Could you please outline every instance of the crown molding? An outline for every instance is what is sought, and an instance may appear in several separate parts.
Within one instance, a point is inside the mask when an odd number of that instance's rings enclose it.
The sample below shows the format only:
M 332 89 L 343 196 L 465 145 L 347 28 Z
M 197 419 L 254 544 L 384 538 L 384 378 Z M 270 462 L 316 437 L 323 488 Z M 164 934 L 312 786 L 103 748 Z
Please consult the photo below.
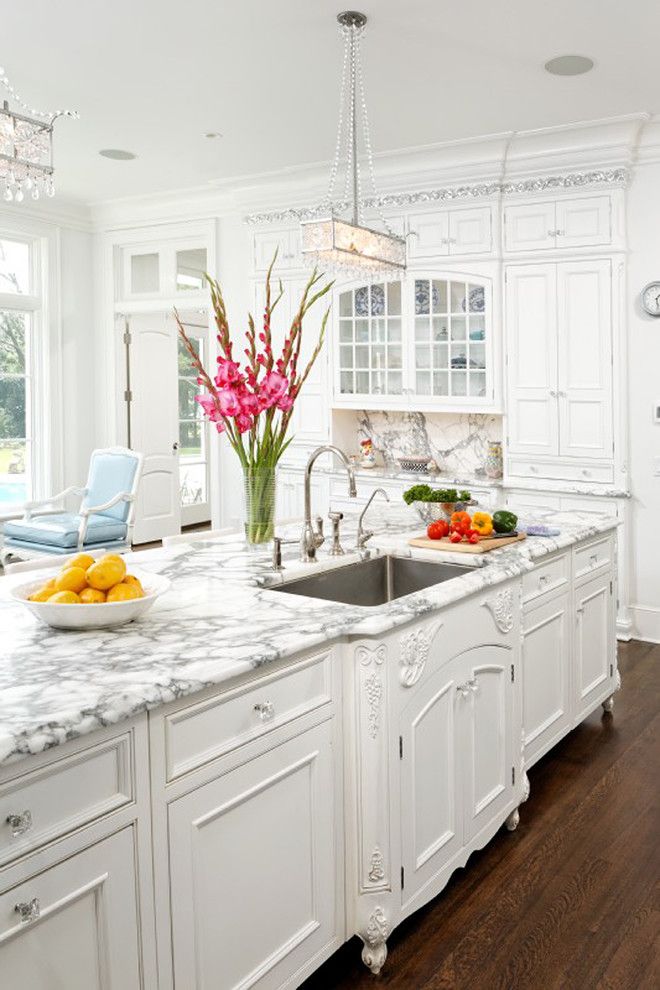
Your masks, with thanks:
M 55 198 L 55 200 L 41 200 L 36 203 L 30 202 L 24 202 L 20 204 L 3 203 L 0 212 L 3 218 L 12 219 L 19 221 L 23 218 L 47 226 L 52 226 L 87 233 L 93 233 L 94 225 L 89 207 L 72 200 Z

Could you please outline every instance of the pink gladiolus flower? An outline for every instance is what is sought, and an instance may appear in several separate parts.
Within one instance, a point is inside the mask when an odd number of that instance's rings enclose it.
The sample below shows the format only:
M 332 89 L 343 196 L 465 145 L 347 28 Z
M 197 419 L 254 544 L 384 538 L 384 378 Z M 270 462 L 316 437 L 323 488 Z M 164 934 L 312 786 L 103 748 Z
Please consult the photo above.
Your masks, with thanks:
M 279 399 L 276 404 L 278 409 L 282 411 L 287 411 L 291 409 L 294 403 L 294 400 L 290 393 L 287 393 Z
M 244 414 L 239 414 L 236 418 L 235 422 L 238 429 L 241 434 L 246 432 L 251 429 L 253 424 L 253 420 L 251 416 Z
M 283 375 L 275 371 L 271 371 L 266 375 L 261 383 L 260 393 L 260 397 L 264 403 L 265 409 L 278 403 L 286 393 L 288 388 L 288 381 Z
M 235 391 L 230 388 L 223 388 L 218 393 L 218 400 L 220 411 L 223 416 L 233 417 L 238 415 L 241 411 L 241 404 Z
M 216 429 L 219 434 L 221 434 L 226 431 L 225 430 L 225 426 L 224 421 L 220 420 L 216 422 Z
M 218 372 L 214 381 L 219 388 L 223 388 L 230 386 L 239 382 L 241 378 L 240 369 L 238 364 L 219 356 L 218 361 Z
M 238 397 L 241 409 L 241 413 L 245 415 L 257 415 L 260 411 L 260 403 L 258 397 L 254 394 L 246 391 Z

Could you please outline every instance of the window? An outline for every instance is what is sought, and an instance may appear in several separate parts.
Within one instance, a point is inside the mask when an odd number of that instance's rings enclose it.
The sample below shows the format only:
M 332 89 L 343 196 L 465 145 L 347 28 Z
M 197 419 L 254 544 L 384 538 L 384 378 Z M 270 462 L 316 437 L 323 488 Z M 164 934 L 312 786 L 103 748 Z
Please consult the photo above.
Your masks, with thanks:
M 197 383 L 197 375 L 184 344 L 179 337 L 178 344 L 179 469 L 180 492 L 182 511 L 182 520 L 185 524 L 189 522 L 197 521 L 197 514 L 192 507 L 197 507 L 201 510 L 208 502 L 207 479 L 208 466 L 207 443 L 207 425 L 201 414 L 201 409 L 194 397 L 200 393 L 200 387 Z M 203 364 L 205 359 L 203 338 L 190 336 L 194 332 L 189 325 L 185 329 Z
M 403 358 L 402 343 L 402 283 L 398 281 L 386 283 L 377 283 L 341 293 L 339 299 L 339 366 L 340 392 L 344 394 L 401 394 Z
M 38 365 L 35 326 L 38 320 L 39 299 L 33 294 L 35 261 L 32 242 L 0 237 L 0 513 L 32 497 L 36 455 L 34 427 L 35 417 L 33 412 L 35 400 L 34 377 Z

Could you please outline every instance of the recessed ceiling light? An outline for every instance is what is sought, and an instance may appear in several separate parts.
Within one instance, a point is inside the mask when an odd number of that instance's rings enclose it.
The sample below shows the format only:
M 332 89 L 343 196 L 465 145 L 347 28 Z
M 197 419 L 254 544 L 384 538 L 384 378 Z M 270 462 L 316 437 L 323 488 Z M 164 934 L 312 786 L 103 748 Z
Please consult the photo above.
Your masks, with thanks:
M 587 57 L 579 55 L 563 55 L 554 58 L 545 63 L 545 69 L 552 74 L 562 76 L 573 76 L 583 74 L 589 72 L 594 66 L 593 60 Z
M 204 134 L 205 138 L 212 140 L 213 139 L 215 139 L 222 138 L 223 137 L 222 133 L 218 132 L 208 132 Z
M 112 160 L 127 161 L 136 159 L 137 155 L 129 151 L 118 149 L 114 149 L 103 149 L 99 151 L 99 155 Z

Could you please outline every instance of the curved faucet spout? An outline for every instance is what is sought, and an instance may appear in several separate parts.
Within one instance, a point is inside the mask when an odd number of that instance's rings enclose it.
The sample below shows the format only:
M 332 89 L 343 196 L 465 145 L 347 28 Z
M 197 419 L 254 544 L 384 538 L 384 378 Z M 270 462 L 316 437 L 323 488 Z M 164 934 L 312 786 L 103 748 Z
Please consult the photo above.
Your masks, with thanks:
M 315 462 L 320 455 L 326 452 L 333 453 L 342 463 L 347 470 L 349 481 L 349 496 L 355 498 L 357 494 L 356 481 L 353 467 L 345 453 L 338 447 L 328 444 L 316 448 L 310 456 L 306 465 L 304 476 L 304 510 L 305 514 L 303 531 L 301 538 L 301 550 L 300 559 L 305 562 L 312 562 L 316 560 L 316 551 L 324 542 L 322 518 L 317 516 L 317 525 L 316 530 L 312 522 L 311 503 L 311 473 Z
M 360 553 L 369 556 L 369 551 L 365 549 L 366 544 L 370 538 L 374 535 L 372 531 L 364 529 L 363 524 L 364 518 L 375 497 L 380 494 L 389 502 L 390 500 L 388 493 L 382 488 L 375 488 L 364 507 L 360 515 L 358 523 L 357 540 L 357 548 Z

